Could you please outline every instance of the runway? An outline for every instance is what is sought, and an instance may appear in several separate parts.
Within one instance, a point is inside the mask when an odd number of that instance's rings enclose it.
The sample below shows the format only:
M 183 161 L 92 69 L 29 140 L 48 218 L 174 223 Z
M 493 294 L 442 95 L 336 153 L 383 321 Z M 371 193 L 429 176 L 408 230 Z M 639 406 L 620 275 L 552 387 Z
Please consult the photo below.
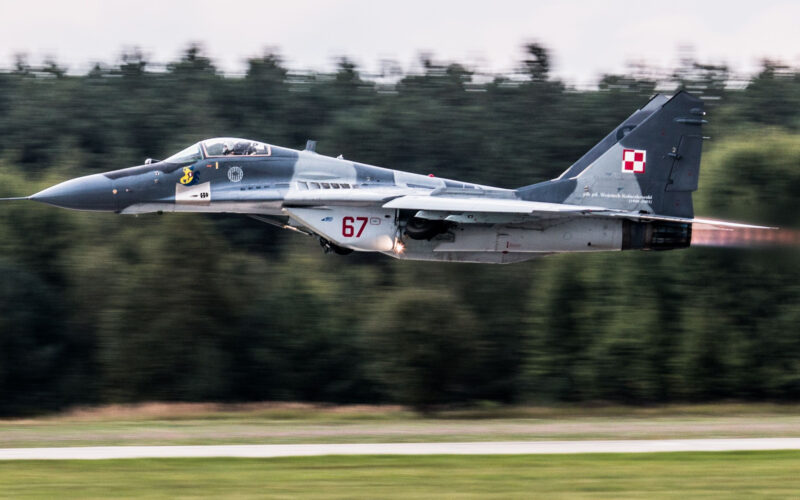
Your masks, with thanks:
M 800 438 L 745 438 L 737 439 L 617 440 L 551 441 L 400 443 L 233 445 L 159 446 L 112 446 L 90 447 L 26 448 L 12 448 L 0 449 L 0 460 L 97 460 L 108 459 L 230 457 L 263 458 L 335 455 L 463 455 L 631 453 L 772 450 L 800 450 Z

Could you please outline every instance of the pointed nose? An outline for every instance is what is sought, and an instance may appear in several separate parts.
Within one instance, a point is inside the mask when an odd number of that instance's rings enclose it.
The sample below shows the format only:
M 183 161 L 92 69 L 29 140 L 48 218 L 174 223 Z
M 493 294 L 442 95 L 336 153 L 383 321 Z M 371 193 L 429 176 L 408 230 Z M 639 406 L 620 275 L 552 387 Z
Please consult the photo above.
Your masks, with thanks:
M 102 174 L 91 175 L 69 180 L 48 188 L 31 196 L 30 199 L 60 207 L 78 210 L 101 211 L 116 211 L 116 204 L 113 189 L 113 181 Z

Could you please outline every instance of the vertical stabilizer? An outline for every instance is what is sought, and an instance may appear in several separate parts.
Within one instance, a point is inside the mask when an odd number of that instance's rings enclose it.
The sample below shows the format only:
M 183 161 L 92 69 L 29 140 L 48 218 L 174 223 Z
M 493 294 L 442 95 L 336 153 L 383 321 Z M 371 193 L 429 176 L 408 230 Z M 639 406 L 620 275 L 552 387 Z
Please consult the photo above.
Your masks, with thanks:
M 697 190 L 702 143 L 701 127 L 704 122 L 703 101 L 681 90 L 668 100 L 661 96 L 654 97 L 647 106 L 636 112 L 555 180 L 520 188 L 517 192 L 522 199 L 528 200 L 591 205 L 638 212 L 683 217 L 693 217 L 692 192 Z

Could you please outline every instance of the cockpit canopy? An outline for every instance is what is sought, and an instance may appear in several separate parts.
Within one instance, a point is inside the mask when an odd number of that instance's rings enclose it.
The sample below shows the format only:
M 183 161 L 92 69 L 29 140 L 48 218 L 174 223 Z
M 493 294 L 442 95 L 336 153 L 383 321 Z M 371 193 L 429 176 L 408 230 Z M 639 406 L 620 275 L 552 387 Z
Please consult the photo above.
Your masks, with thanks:
M 236 155 L 243 156 L 269 156 L 271 153 L 271 147 L 267 144 L 246 139 L 234 138 L 213 138 L 200 142 L 207 158 L 208 157 Z
M 192 162 L 211 157 L 236 156 L 271 156 L 271 149 L 270 145 L 263 143 L 246 139 L 236 138 L 214 138 L 202 141 L 191 146 L 171 156 L 164 161 L 170 163 L 183 163 Z
M 162 161 L 169 163 L 185 163 L 197 161 L 202 159 L 202 154 L 200 150 L 199 143 L 196 143 Z

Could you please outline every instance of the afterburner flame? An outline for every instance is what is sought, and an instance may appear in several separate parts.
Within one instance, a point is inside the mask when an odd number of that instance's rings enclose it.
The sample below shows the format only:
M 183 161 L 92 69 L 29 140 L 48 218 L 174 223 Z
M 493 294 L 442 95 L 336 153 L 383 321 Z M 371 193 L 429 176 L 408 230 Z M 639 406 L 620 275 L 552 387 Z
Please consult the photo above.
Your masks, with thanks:
M 766 229 L 744 228 L 722 229 L 700 224 L 693 224 L 691 246 L 723 247 L 738 248 L 761 247 L 800 247 L 800 231 L 784 229 Z

